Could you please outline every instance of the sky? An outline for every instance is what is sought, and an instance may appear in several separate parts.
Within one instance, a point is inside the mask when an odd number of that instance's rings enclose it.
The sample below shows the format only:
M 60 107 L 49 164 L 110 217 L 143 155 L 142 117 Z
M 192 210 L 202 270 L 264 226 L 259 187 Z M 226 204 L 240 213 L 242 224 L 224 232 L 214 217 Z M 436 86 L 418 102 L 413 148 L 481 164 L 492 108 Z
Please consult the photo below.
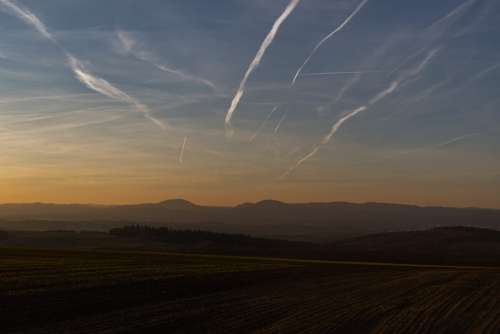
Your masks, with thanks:
M 291 202 L 333 201 L 410 203 L 419 205 L 500 208 L 500 2 L 496 0 L 164 0 L 0 0 L 0 202 L 117 203 L 155 202 L 170 198 L 184 198 L 200 204 L 228 205 L 271 198 Z

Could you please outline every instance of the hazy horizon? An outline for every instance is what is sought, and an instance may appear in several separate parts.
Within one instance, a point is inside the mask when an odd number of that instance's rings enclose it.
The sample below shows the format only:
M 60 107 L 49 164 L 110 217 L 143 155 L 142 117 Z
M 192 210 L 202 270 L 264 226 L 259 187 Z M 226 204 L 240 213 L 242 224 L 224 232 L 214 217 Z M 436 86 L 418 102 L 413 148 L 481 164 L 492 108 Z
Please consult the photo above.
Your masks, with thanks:
M 258 200 L 229 203 L 210 203 L 198 202 L 183 198 L 169 198 L 155 201 L 135 202 L 104 202 L 100 203 L 96 202 L 46 202 L 42 201 L 24 202 L 0 202 L 0 205 L 62 205 L 60 206 L 69 205 L 98 206 L 119 206 L 161 204 L 169 202 L 182 201 L 201 207 L 210 207 L 231 208 L 247 204 L 258 204 L 268 202 L 276 202 L 288 205 L 321 204 L 338 204 L 361 205 L 368 205 L 372 204 L 377 205 L 402 206 L 425 208 L 465 209 L 494 210 L 500 210 L 500 208 L 490 207 L 464 206 L 456 206 L 430 205 L 405 202 L 390 202 L 362 201 L 358 202 L 352 201 L 287 201 L 271 198 L 266 198 Z
M 174 1 L 90 0 L 0 0 L 0 186 L 0 203 L 69 203 L 124 204 L 158 202 L 170 198 L 182 198 L 205 205 L 233 205 L 270 198 L 286 202 L 311 202 L 396 203 L 426 206 L 500 208 L 500 123 L 498 85 L 500 77 L 500 2 L 492 0 L 402 0 L 275 0 Z

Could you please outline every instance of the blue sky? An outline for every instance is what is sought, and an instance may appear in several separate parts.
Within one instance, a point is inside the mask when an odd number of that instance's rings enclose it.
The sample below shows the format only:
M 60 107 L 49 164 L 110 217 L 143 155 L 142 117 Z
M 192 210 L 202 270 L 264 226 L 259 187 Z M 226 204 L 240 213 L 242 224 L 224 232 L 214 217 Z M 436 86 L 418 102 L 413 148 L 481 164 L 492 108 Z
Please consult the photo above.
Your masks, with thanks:
M 246 83 L 244 93 L 231 119 L 232 137 L 224 121 L 242 79 L 273 25 L 291 2 L 287 0 L 147 0 L 143 1 L 121 0 L 1 0 L 0 5 L 0 168 L 0 201 L 127 202 L 151 201 L 180 196 L 203 203 L 226 204 L 270 198 L 292 201 L 376 201 L 442 205 L 500 207 L 500 128 L 499 124 L 500 42 L 500 2 L 493 0 L 375 0 L 301 0 L 287 16 Z M 317 50 L 292 87 L 291 80 L 318 42 L 341 25 L 358 8 L 351 20 Z

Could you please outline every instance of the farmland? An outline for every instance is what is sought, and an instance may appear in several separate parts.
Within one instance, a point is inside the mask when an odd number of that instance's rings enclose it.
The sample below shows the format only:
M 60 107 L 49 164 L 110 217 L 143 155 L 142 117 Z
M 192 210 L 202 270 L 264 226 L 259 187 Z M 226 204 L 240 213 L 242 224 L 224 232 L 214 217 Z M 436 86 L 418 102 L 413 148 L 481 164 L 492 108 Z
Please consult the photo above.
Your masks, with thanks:
M 198 333 L 202 332 L 227 333 L 257 332 L 262 333 L 331 333 L 369 333 L 392 332 L 417 333 L 466 333 L 470 332 L 497 333 L 500 329 L 500 269 L 484 267 L 454 267 L 394 265 L 221 256 L 192 255 L 157 252 L 40 250 L 3 248 L 0 252 L 0 319 L 2 333 Z

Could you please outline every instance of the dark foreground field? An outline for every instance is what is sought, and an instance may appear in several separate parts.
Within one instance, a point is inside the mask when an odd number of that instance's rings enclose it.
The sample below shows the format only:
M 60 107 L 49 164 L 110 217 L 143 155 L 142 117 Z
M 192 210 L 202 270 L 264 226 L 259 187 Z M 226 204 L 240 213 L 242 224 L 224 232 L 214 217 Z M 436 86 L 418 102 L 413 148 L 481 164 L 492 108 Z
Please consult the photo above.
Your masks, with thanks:
M 430 267 L 354 264 L 268 259 L 147 253 L 45 251 L 0 249 L 0 332 L 7 333 L 305 333 L 500 333 L 500 269 L 456 267 Z

